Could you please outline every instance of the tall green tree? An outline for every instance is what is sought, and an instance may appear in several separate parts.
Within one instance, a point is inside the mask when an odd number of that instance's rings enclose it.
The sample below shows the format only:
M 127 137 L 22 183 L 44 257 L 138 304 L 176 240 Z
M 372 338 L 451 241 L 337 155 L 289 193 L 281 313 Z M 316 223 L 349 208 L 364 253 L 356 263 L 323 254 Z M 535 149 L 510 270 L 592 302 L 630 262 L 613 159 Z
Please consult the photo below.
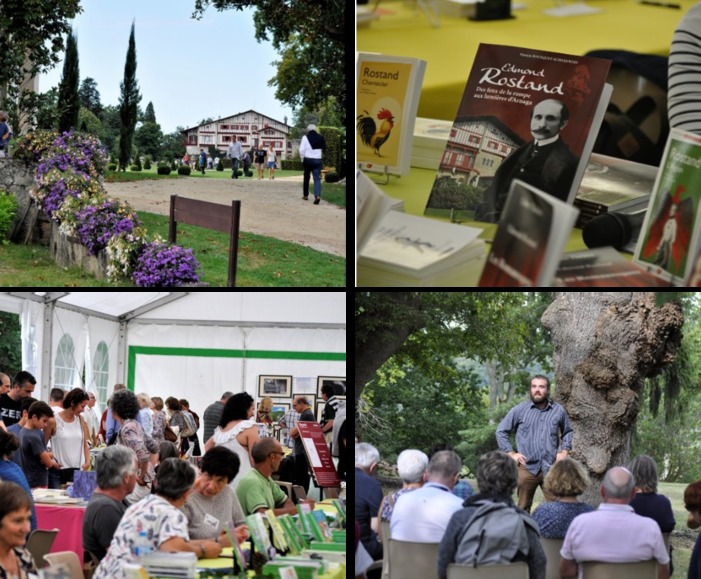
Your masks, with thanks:
M 33 116 L 39 103 L 31 91 L 21 91 L 20 86 L 26 77 L 30 78 L 55 66 L 60 61 L 60 54 L 64 49 L 64 36 L 70 31 L 70 22 L 81 10 L 78 0 L 54 0 L 50 3 L 43 0 L 1 0 L 0 5 L 0 109 L 12 109 L 26 115 Z M 20 126 L 14 118 L 15 129 L 19 130 Z
M 155 110 L 153 104 L 150 100 L 144 113 L 143 120 L 144 123 L 156 123 Z
M 257 41 L 270 40 L 275 48 L 283 57 L 278 64 L 278 73 L 269 83 L 277 87 L 275 98 L 295 108 L 302 106 L 313 109 L 325 103 L 329 97 L 335 97 L 339 107 L 345 117 L 346 99 L 346 79 L 344 74 L 346 46 L 344 13 L 347 3 L 343 0 L 288 0 L 284 2 L 277 0 L 195 0 L 194 17 L 199 18 L 210 5 L 218 10 L 255 8 L 254 18 Z
M 82 82 L 79 91 L 79 97 L 81 106 L 88 110 L 97 117 L 99 117 L 103 109 L 99 92 L 97 88 L 97 83 L 93 78 L 87 77 Z
M 119 170 L 126 171 L 132 151 L 132 142 L 138 114 L 138 105 L 141 98 L 136 77 L 137 64 L 135 42 L 135 23 L 132 24 L 124 72 L 124 78 L 120 86 L 121 90 L 120 103 L 120 115 L 121 123 L 119 147 Z
M 70 31 L 67 38 L 66 45 L 66 54 L 62 76 L 59 86 L 58 98 L 59 120 L 59 131 L 64 132 L 79 128 L 78 123 L 78 118 L 80 106 L 80 102 L 78 93 L 80 81 L 79 70 L 79 61 L 77 43 L 76 37 L 73 31 Z

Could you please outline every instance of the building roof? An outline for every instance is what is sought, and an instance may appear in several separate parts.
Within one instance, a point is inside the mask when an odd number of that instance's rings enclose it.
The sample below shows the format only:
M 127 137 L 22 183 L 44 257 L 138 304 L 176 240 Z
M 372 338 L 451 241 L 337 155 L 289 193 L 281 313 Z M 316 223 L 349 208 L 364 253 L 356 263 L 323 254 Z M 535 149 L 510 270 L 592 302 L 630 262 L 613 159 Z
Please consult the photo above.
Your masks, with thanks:
M 259 112 L 252 109 L 249 110 L 222 117 L 221 118 L 204 123 L 199 124 L 199 125 L 184 129 L 179 132 L 184 133 L 196 129 L 206 124 L 217 123 L 230 118 L 245 114 L 249 112 L 254 112 L 254 113 L 283 125 L 288 128 L 288 134 L 291 126 L 281 121 L 279 121 L 269 116 Z

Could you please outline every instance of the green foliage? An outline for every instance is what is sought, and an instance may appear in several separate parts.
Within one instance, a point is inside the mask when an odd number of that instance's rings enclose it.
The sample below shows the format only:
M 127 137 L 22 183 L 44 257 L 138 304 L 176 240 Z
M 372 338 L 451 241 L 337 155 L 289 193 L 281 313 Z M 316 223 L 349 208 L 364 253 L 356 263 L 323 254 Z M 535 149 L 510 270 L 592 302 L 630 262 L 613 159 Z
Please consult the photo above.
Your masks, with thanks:
M 14 195 L 4 191 L 0 191 L 0 243 L 4 244 L 9 242 L 8 239 L 15 216 L 18 204 Z
M 134 138 L 134 142 L 145 154 L 150 155 L 154 158 L 160 158 L 161 154 L 163 135 L 160 125 L 154 122 L 145 122 L 135 131 Z
M 335 183 L 339 181 L 340 180 L 340 176 L 338 173 L 334 171 L 335 172 L 330 172 L 325 175 L 325 181 L 331 183 Z
M 145 160 L 143 166 L 144 169 L 147 170 L 151 169 L 151 159 L 150 155 L 145 156 Z
M 0 312 L 0 361 L 2 361 L 1 371 L 6 374 L 12 379 L 16 373 L 22 370 L 21 347 L 21 328 L 19 315 L 5 312 Z
M 167 165 L 160 165 L 160 163 L 157 169 L 157 174 L 160 175 L 169 175 L 171 172 L 171 168 Z
M 95 79 L 88 77 L 82 81 L 78 93 L 81 106 L 82 107 L 88 110 L 96 116 L 99 117 L 102 112 L 103 108 Z
M 107 167 L 107 170 L 110 171 L 116 171 L 117 169 L 117 165 L 113 163 L 109 163 Z
M 133 164 L 130 167 L 130 171 L 134 172 L 138 172 L 142 171 L 142 169 L 141 165 Z
M 298 160 L 286 160 L 281 160 L 281 169 L 283 170 L 304 171 L 303 163 Z
M 100 138 L 102 132 L 102 125 L 99 119 L 88 109 L 81 107 L 79 113 L 79 125 L 86 128 L 80 130 Z
M 365 440 L 378 447 L 384 459 L 393 460 L 405 448 L 417 448 L 427 453 L 434 443 L 446 442 L 456 447 L 463 440 L 459 431 L 479 426 L 487 421 L 486 397 L 479 376 L 467 367 L 460 367 L 450 360 L 443 360 L 443 365 L 453 369 L 440 381 L 426 375 L 418 368 L 407 365 L 387 364 L 365 391 L 364 398 L 372 409 L 373 417 L 365 416 L 356 426 L 356 432 Z M 457 450 L 465 462 L 474 450 L 463 445 L 462 450 Z
M 191 174 L 191 168 L 188 166 L 180 166 L 177 171 L 179 175 L 186 175 L 186 176 Z
M 135 42 L 135 26 L 132 22 L 123 81 L 120 85 L 121 91 L 119 112 L 121 121 L 119 147 L 119 165 L 121 171 L 126 167 L 130 157 L 133 137 L 137 119 L 138 105 L 141 98 L 136 77 L 137 64 Z
M 436 181 L 432 193 L 432 207 L 439 209 L 474 210 L 482 199 L 482 191 L 473 185 L 468 185 L 461 180 L 455 179 L 449 176 L 441 176 Z
M 318 129 L 319 133 L 323 136 L 326 142 L 326 149 L 323 154 L 323 162 L 324 166 L 332 167 L 339 169 L 343 163 L 343 158 L 341 148 L 340 146 L 342 134 L 341 130 L 335 127 L 319 127 Z
M 79 118 L 80 101 L 78 93 L 80 80 L 79 71 L 79 61 L 77 44 L 77 40 L 73 31 L 70 31 L 67 38 L 66 49 L 66 54 L 62 77 L 59 85 L 58 96 L 58 105 L 59 117 L 58 128 L 60 133 L 66 132 L 80 127 L 78 122 Z
M 270 40 L 283 59 L 275 63 L 278 67 L 277 74 L 268 83 L 277 87 L 275 97 L 295 109 L 301 106 L 314 110 L 325 104 L 333 96 L 342 119 L 341 125 L 345 125 L 346 93 L 345 62 L 346 41 L 344 29 L 346 3 L 342 0 L 328 0 L 321 2 L 314 0 L 291 0 L 284 2 L 277 0 L 195 0 L 194 16 L 199 18 L 210 4 L 219 10 L 255 8 L 254 20 L 257 40 Z

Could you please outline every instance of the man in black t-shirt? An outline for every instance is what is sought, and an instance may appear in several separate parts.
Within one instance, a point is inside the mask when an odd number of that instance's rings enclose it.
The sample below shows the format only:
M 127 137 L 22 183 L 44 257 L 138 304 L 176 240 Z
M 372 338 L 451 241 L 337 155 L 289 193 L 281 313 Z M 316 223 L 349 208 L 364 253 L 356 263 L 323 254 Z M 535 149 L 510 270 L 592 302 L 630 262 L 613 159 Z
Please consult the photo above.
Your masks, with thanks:
M 21 407 L 22 398 L 31 397 L 36 384 L 36 380 L 32 374 L 25 371 L 20 371 L 15 377 L 10 391 L 4 394 L 0 395 L 0 420 L 6 427 L 19 422 L 22 416 Z
M 309 463 L 304 449 L 304 445 L 298 428 L 294 428 L 290 434 L 294 441 L 295 479 L 295 483 L 301 486 L 307 493 L 310 481 L 309 470 Z M 298 421 L 316 421 L 314 414 L 310 409 L 308 401 L 305 396 L 297 396 L 294 401 L 293 406 L 296 412 L 300 413 L 300 417 Z

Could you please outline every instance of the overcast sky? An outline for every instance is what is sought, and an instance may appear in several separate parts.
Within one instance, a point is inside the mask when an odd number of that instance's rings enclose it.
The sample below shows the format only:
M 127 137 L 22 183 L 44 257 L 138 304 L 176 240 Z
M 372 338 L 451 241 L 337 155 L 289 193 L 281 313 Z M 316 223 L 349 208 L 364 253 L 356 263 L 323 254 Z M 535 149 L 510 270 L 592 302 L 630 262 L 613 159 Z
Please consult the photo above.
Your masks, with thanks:
M 149 101 L 153 102 L 157 120 L 165 134 L 174 131 L 177 126 L 192 127 L 205 117 L 219 118 L 252 109 L 280 121 L 292 122 L 292 110 L 278 102 L 274 96 L 275 87 L 267 87 L 267 81 L 275 75 L 275 68 L 271 63 L 279 58 L 270 42 L 257 43 L 251 10 L 218 12 L 210 7 L 200 21 L 191 18 L 195 0 L 81 0 L 83 11 L 74 21 L 74 29 L 77 34 L 81 81 L 89 76 L 96 81 L 103 105 L 118 105 L 132 19 L 136 22 L 137 77 L 142 98 L 140 105 L 144 110 Z M 44 92 L 60 82 L 63 66 L 63 60 L 54 70 L 40 77 L 39 92 Z

